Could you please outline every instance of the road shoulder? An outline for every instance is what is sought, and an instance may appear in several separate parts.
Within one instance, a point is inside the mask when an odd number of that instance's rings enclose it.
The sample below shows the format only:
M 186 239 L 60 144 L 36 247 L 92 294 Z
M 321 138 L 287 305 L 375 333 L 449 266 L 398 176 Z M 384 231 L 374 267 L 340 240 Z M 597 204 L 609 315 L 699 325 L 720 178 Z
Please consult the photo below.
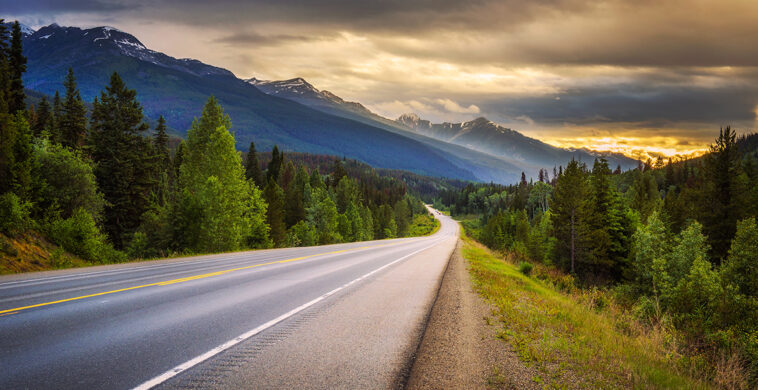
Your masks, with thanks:
M 407 388 L 412 389 L 423 389 L 460 388 L 473 389 L 494 388 L 519 389 L 538 388 L 532 380 L 537 372 L 521 363 L 510 345 L 496 337 L 498 328 L 492 314 L 492 306 L 474 291 L 468 271 L 466 261 L 461 254 L 461 245 L 460 240 L 450 260 L 412 367 Z

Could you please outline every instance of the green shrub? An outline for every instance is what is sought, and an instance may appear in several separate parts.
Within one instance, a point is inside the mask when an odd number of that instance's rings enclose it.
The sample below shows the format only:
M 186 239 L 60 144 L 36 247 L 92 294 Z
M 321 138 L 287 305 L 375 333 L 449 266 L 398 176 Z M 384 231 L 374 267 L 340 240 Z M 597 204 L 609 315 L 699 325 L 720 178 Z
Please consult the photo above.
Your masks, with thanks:
M 519 270 L 524 275 L 528 276 L 531 274 L 533 267 L 532 263 L 527 262 L 523 261 L 520 263 Z
M 311 246 L 316 245 L 317 233 L 311 225 L 303 221 L 300 221 L 290 228 L 287 235 L 287 246 Z
M 140 258 L 144 259 L 145 258 L 153 257 L 151 255 L 153 251 L 149 246 L 149 241 L 146 234 L 139 231 L 135 232 L 126 250 L 127 256 L 132 259 Z
M 9 192 L 0 196 L 0 232 L 12 234 L 20 232 L 27 229 L 30 221 L 29 218 L 29 214 L 30 204 L 27 202 L 23 202 L 16 194 Z
M 111 263 L 124 261 L 126 257 L 123 253 L 115 250 L 110 243 L 107 242 L 106 235 L 100 231 L 91 215 L 85 210 L 81 208 L 76 210 L 70 218 L 54 220 L 49 225 L 47 230 L 51 239 L 66 250 L 81 257 L 86 260 L 93 262 L 104 263 Z

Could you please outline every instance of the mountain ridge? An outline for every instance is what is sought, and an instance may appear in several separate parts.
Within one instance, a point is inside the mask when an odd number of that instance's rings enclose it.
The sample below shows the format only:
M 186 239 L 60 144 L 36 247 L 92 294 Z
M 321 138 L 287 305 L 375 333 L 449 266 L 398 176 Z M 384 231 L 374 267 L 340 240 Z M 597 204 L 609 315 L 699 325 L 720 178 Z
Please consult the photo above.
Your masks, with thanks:
M 208 96 L 215 95 L 233 120 L 238 149 L 245 151 L 253 138 L 261 151 L 277 144 L 283 150 L 350 157 L 379 168 L 402 169 L 427 175 L 468 180 L 484 180 L 467 169 L 466 162 L 449 157 L 443 151 L 415 140 L 363 123 L 325 113 L 290 100 L 268 95 L 224 69 L 188 59 L 177 59 L 147 48 L 134 36 L 112 28 L 102 27 L 86 29 L 48 25 L 24 37 L 24 53 L 28 59 L 24 81 L 27 88 L 51 95 L 62 88 L 62 82 L 68 68 L 73 67 L 83 99 L 90 101 L 102 91 L 114 71 L 118 72 L 129 87 L 135 89 L 146 115 L 152 119 L 164 114 L 169 125 L 183 133 L 189 128 L 194 117 L 200 113 Z

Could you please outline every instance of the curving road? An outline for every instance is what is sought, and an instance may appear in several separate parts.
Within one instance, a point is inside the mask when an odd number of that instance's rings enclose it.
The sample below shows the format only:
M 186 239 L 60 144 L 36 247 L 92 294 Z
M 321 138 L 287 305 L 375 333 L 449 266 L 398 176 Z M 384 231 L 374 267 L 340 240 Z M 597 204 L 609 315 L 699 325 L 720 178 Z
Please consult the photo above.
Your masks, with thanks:
M 433 236 L 313 247 L 242 252 L 1 277 L 0 282 L 0 388 L 117 389 L 161 387 L 166 388 L 388 388 L 402 386 L 443 273 L 458 236 L 458 224 L 435 212 L 442 226 Z

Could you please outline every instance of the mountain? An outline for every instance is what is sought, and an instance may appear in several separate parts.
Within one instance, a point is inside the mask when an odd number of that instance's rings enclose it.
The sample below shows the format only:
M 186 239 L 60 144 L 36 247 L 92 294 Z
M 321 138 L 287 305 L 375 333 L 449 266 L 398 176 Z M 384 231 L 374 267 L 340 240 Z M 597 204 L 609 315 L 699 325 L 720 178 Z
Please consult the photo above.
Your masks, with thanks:
M 517 180 L 523 170 L 530 176 L 536 176 L 539 169 L 565 164 L 573 158 L 591 164 L 595 158 L 601 156 L 607 158 L 610 166 L 621 165 L 624 170 L 637 167 L 637 162 L 620 154 L 602 153 L 586 150 L 573 150 L 558 148 L 499 125 L 484 118 L 478 118 L 470 122 L 434 124 L 414 114 L 405 114 L 393 121 L 375 114 L 359 103 L 346 101 L 328 91 L 321 91 L 302 78 L 277 81 L 264 81 L 253 78 L 245 80 L 267 94 L 292 100 L 327 113 L 355 120 L 393 132 L 414 138 L 464 160 L 481 180 L 501 182 L 503 171 L 507 172 L 508 181 Z M 494 172 L 487 169 L 488 164 L 499 167 L 499 172 Z
M 428 175 L 470 180 L 487 180 L 487 175 L 473 173 L 470 163 L 431 145 L 407 136 L 358 121 L 325 113 L 290 100 L 265 94 L 255 86 L 238 78 L 227 70 L 190 59 L 177 59 L 148 48 L 134 36 L 110 27 L 83 29 L 52 24 L 24 37 L 24 52 L 28 59 L 24 81 L 26 87 L 49 95 L 58 90 L 63 92 L 62 83 L 68 67 L 73 67 L 83 99 L 90 101 L 107 85 L 112 72 L 118 72 L 130 88 L 134 88 L 147 116 L 153 118 L 163 114 L 171 127 L 185 133 L 195 116 L 199 115 L 208 96 L 215 95 L 232 119 L 238 148 L 245 150 L 253 139 L 260 151 L 278 144 L 283 150 L 343 156 L 365 162 L 376 167 L 407 170 Z M 500 182 L 512 180 L 512 173 L 495 165 L 490 169 L 496 172 Z
M 597 157 L 605 157 L 612 168 L 619 165 L 624 169 L 631 169 L 637 167 L 637 161 L 618 153 L 605 153 L 582 149 L 575 150 L 559 148 L 526 136 L 518 132 L 495 123 L 481 116 L 469 122 L 434 124 L 427 120 L 421 119 L 417 114 L 403 114 L 395 121 L 409 129 L 423 135 L 507 159 L 515 164 L 530 167 L 551 167 L 557 165 L 563 165 L 572 158 L 590 164 Z
M 377 122 L 396 128 L 396 123 L 388 119 L 374 113 L 361 104 L 357 102 L 346 101 L 334 94 L 326 90 L 319 90 L 302 78 L 296 78 L 287 80 L 271 81 L 259 80 L 255 78 L 250 78 L 245 81 L 255 86 L 266 94 L 288 99 L 331 114 L 361 121 L 370 120 L 369 124 L 376 125 Z
M 270 95 L 292 100 L 323 112 L 360 122 L 413 139 L 442 151 L 457 165 L 464 167 L 474 173 L 478 180 L 488 182 L 510 183 L 519 180 L 521 172 L 525 170 L 525 167 L 514 164 L 501 158 L 409 131 L 406 127 L 394 121 L 375 114 L 359 103 L 346 101 L 334 94 L 325 90 L 321 91 L 302 78 L 277 81 L 267 81 L 250 78 L 245 81 Z M 536 175 L 538 168 L 528 167 L 531 174 Z

